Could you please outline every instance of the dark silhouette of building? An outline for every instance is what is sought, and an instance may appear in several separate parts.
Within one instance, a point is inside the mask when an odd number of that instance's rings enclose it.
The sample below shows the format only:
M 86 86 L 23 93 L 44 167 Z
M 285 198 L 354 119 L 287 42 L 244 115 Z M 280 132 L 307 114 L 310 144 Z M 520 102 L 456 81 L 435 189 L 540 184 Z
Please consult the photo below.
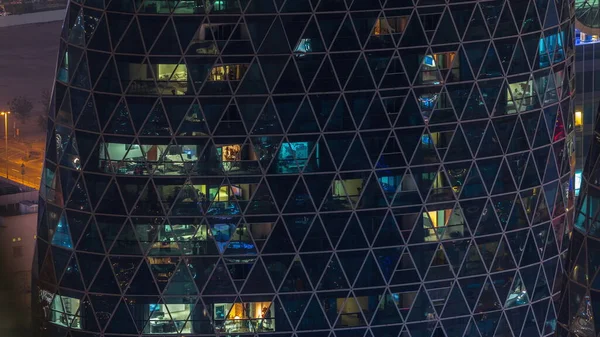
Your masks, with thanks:
M 559 294 L 566 225 L 572 212 L 571 158 L 573 151 L 573 34 L 570 2 L 559 0 L 504 1 L 376 0 L 232 0 L 132 1 L 71 0 L 63 31 L 48 132 L 48 148 L 41 193 L 36 282 L 44 336 L 191 335 L 275 334 L 289 336 L 544 336 L 554 333 L 557 321 L 553 298 Z

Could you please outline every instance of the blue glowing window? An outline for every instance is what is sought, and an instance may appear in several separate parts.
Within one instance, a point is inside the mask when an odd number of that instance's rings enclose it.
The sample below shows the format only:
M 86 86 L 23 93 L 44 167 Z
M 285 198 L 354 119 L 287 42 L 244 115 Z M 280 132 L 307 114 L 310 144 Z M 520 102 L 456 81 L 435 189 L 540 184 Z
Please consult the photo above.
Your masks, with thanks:
M 436 63 L 434 57 L 431 55 L 426 55 L 423 60 L 423 65 L 430 67 L 436 67 Z
M 58 223 L 56 228 L 55 233 L 52 239 L 52 245 L 59 246 L 66 248 L 71 249 L 73 248 L 73 244 L 69 230 L 68 225 L 63 215 Z
M 560 32 L 546 37 L 539 40 L 539 45 L 540 65 L 545 66 L 549 65 L 552 61 L 556 62 L 560 61 L 564 59 L 564 32 Z
M 290 160 L 294 159 L 298 160 L 303 159 L 308 159 L 309 151 L 308 142 L 291 142 L 287 143 L 283 143 L 280 150 L 279 155 L 279 160 Z
M 294 53 L 302 53 L 300 54 L 312 52 L 312 46 L 311 39 L 307 38 L 303 39 L 302 38 L 294 50 Z

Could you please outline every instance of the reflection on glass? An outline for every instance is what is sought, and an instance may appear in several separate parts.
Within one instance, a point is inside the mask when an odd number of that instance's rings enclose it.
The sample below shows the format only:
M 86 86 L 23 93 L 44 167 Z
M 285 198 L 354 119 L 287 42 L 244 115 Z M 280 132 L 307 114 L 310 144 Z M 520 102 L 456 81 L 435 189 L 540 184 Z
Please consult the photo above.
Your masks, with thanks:
M 297 46 L 295 47 L 294 52 L 296 56 L 302 56 L 307 53 L 309 53 L 313 51 L 312 44 L 312 40 L 309 38 L 304 38 L 299 41 Z

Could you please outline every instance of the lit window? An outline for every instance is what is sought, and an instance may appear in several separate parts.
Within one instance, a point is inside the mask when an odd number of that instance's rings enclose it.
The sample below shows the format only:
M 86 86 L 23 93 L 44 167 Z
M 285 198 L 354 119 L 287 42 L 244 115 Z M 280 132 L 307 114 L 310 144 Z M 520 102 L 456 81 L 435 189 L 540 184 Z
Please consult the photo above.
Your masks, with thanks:
M 397 17 L 384 17 L 377 19 L 373 33 L 373 35 L 377 36 L 382 35 L 387 35 L 404 32 L 408 22 L 408 16 L 399 16 Z
M 192 333 L 191 324 L 192 323 L 186 322 L 190 316 L 191 308 L 191 304 L 149 304 L 150 320 L 149 327 L 150 329 L 149 334 L 174 334 L 179 332 L 184 333 Z
M 423 213 L 423 225 L 426 232 L 425 241 L 429 242 L 449 239 L 453 239 L 458 237 L 462 237 L 464 232 L 464 221 L 462 216 L 459 211 L 448 209 L 441 209 L 443 210 L 428 211 Z
M 244 303 L 218 303 L 214 305 L 214 319 L 217 331 L 229 333 L 262 332 L 275 331 L 275 316 L 274 311 L 271 307 L 271 302 L 248 302 Z
M 575 188 L 575 195 L 578 197 L 582 182 L 582 173 L 581 171 L 577 171 L 575 174 L 574 180 Z
M 583 125 L 583 112 L 581 111 L 575 111 L 575 126 L 578 127 L 582 127 Z
M 55 295 L 51 305 L 50 322 L 60 325 L 77 329 L 81 329 L 81 321 L 79 316 L 80 300 L 75 298 L 67 297 L 68 296 Z
M 229 171 L 239 169 L 239 164 L 241 160 L 242 149 L 241 145 L 236 144 L 232 145 L 226 145 L 221 147 L 217 147 L 217 152 L 222 162 L 222 166 L 224 170 Z
M 365 296 L 353 297 L 351 296 L 347 298 L 336 298 L 336 308 L 339 315 L 339 318 L 337 322 L 338 326 L 342 327 L 363 326 L 367 324 L 365 321 L 361 311 L 366 311 L 369 307 L 369 297 Z
M 347 196 L 353 199 L 359 196 L 363 187 L 363 179 L 345 179 L 343 180 L 335 180 L 333 183 L 332 193 L 334 198 L 338 198 L 345 199 Z
M 430 110 L 434 108 L 438 98 L 438 94 L 425 94 L 427 95 L 422 95 L 418 98 L 420 105 L 421 109 L 426 110 Z
M 187 70 L 187 66 L 184 64 L 174 65 L 176 64 L 158 64 L 157 76 L 159 81 L 184 82 L 186 82 L 188 73 Z
M 441 76 L 441 74 L 446 72 L 440 72 L 437 70 L 451 70 L 448 79 L 450 81 L 459 80 L 459 61 L 456 57 L 456 52 L 446 52 L 444 53 L 438 53 L 430 55 L 424 55 L 422 62 L 421 77 L 423 84 L 440 84 L 445 80 Z
M 237 64 L 233 65 L 222 65 L 213 67 L 210 74 L 209 79 L 211 81 L 237 81 L 241 80 L 245 73 L 247 69 L 247 65 L 243 64 Z
M 431 55 L 427 55 L 424 57 L 423 64 L 424 65 L 430 67 L 436 67 L 436 63 L 434 57 Z
M 310 150 L 308 142 L 284 142 L 281 146 L 279 151 L 278 158 L 278 163 L 280 172 L 284 173 L 296 172 L 305 167 L 308 161 L 309 154 Z
M 300 40 L 298 44 L 294 50 L 294 53 L 298 54 L 298 56 L 302 56 L 303 54 L 308 53 L 313 51 L 312 44 L 312 40 L 309 38 L 305 38 Z
M 552 63 L 557 62 L 564 60 L 565 53 L 564 46 L 564 41 L 565 39 L 564 32 L 558 32 L 560 33 L 553 34 L 540 39 L 538 47 L 540 56 L 539 61 L 540 66 L 547 66 Z
M 213 10 L 218 11 L 225 10 L 226 7 L 225 2 L 226 1 L 220 0 L 215 0 L 213 4 Z
M 241 146 L 236 144 L 237 145 L 228 145 L 218 148 L 218 150 L 220 150 L 223 163 L 224 162 L 239 161 L 240 159 L 241 150 Z
M 533 83 L 530 79 L 529 81 L 523 81 L 515 83 L 509 83 L 509 88 L 508 86 L 506 95 L 507 99 L 507 113 L 511 114 L 512 113 L 521 112 L 533 109 L 535 102 L 535 94 L 533 90 Z

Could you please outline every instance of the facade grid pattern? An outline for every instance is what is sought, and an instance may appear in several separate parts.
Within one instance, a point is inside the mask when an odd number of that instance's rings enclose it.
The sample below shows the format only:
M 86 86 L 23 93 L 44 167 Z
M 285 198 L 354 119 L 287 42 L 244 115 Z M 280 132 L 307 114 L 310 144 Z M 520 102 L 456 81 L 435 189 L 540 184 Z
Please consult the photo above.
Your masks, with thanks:
M 573 209 L 573 2 L 562 0 L 162 0 L 70 0 L 63 28 L 48 129 L 46 158 L 42 180 L 36 260 L 36 296 L 43 310 L 43 337 L 233 335 L 408 337 L 503 336 L 548 336 L 555 332 L 563 262 Z

